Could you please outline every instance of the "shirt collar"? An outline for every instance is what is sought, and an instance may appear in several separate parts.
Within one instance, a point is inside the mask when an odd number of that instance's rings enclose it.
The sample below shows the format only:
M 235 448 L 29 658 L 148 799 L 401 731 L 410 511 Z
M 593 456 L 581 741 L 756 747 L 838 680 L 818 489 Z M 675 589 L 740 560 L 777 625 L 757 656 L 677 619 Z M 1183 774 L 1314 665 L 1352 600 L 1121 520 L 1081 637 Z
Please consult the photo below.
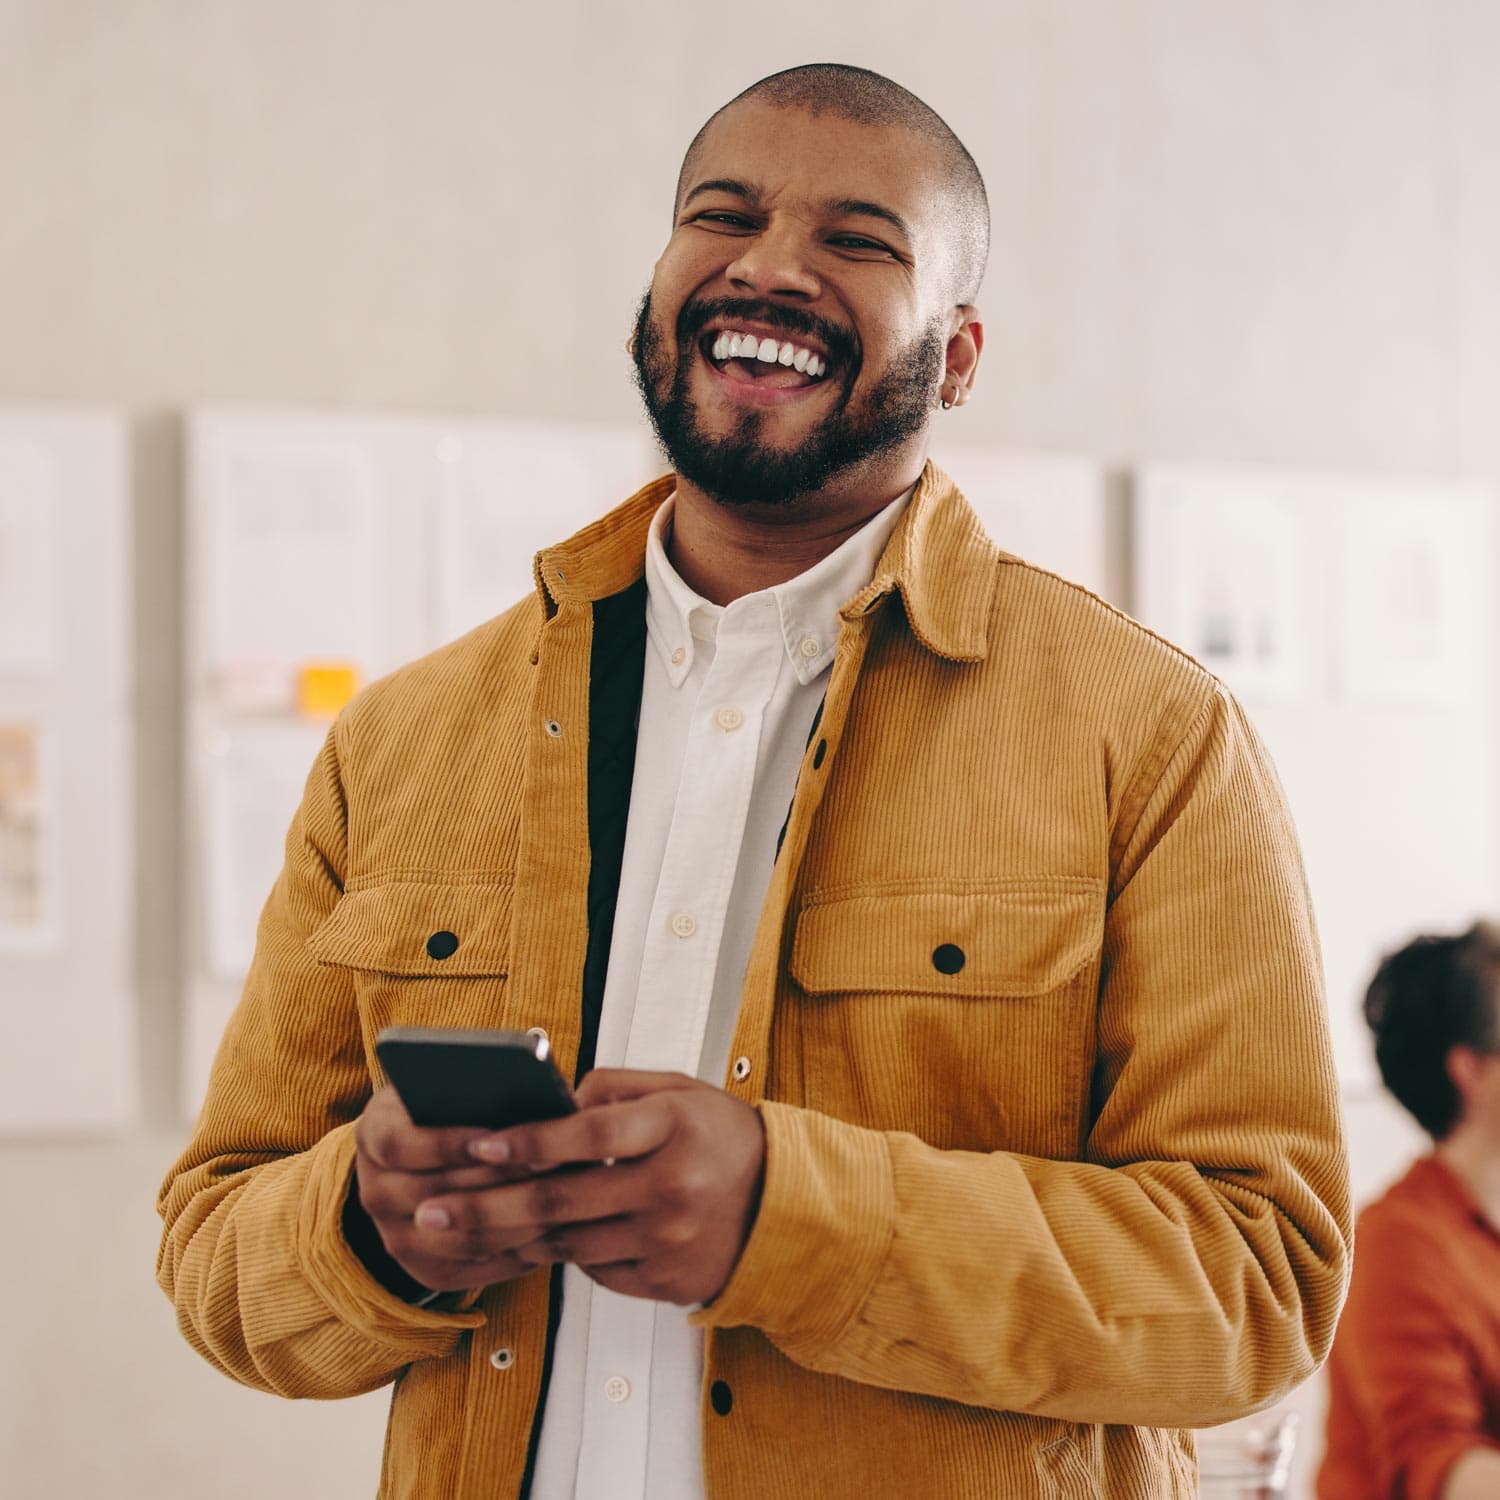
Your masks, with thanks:
M 817 564 L 793 578 L 764 591 L 776 602 L 783 646 L 798 679 L 804 686 L 816 680 L 831 664 L 835 651 L 841 607 L 868 584 L 912 495 L 915 486 L 887 505 Z M 675 491 L 657 509 L 646 536 L 647 630 L 673 687 L 681 686 L 691 669 L 698 650 L 711 646 L 726 609 L 701 597 L 680 577 L 667 556 L 666 539 L 675 501 Z
M 924 647 L 956 663 L 982 660 L 988 654 L 1001 556 L 972 510 L 947 475 L 929 461 L 870 581 L 839 612 L 849 621 L 883 606 L 893 592 L 901 594 L 908 628 Z M 542 623 L 562 608 L 579 608 L 627 589 L 641 577 L 646 536 L 656 511 L 675 490 L 675 476 L 666 474 L 570 538 L 540 552 L 535 559 L 535 579 Z

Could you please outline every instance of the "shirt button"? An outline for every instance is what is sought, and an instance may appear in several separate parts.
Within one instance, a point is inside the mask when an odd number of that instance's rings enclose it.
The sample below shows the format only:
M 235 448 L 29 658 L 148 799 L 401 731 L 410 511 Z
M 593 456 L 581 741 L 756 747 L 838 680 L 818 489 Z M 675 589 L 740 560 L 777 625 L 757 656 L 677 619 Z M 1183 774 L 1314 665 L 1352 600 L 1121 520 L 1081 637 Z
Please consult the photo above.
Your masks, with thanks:
M 680 665 L 686 660 L 686 652 L 684 647 L 677 647 L 671 653 L 670 659 L 673 665 Z
M 671 929 L 679 938 L 689 938 L 697 931 L 697 923 L 695 918 L 691 913 L 679 912 L 672 917 L 670 923 Z
M 732 1410 L 733 1404 L 733 1395 L 731 1387 L 725 1382 L 721 1380 L 715 1380 L 710 1387 L 710 1402 L 715 1413 L 721 1416 L 728 1416 Z
M 444 930 L 432 934 L 427 940 L 426 949 L 429 956 L 436 960 L 445 960 L 457 950 L 460 942 L 454 933 Z
M 736 1060 L 733 1069 L 734 1080 L 742 1082 L 748 1078 L 752 1070 L 752 1065 L 750 1059 L 744 1055 Z
M 744 721 L 744 714 L 735 707 L 727 705 L 722 707 L 716 712 L 715 721 L 724 732 L 731 732 L 741 727 Z
M 803 657 L 809 659 L 815 658 L 820 654 L 821 646 L 818 640 L 809 636 L 800 642 L 800 651 Z
M 615 1403 L 621 1403 L 627 1400 L 631 1393 L 631 1387 L 629 1381 L 621 1376 L 613 1376 L 606 1380 L 603 1387 L 604 1393 L 608 1400 Z

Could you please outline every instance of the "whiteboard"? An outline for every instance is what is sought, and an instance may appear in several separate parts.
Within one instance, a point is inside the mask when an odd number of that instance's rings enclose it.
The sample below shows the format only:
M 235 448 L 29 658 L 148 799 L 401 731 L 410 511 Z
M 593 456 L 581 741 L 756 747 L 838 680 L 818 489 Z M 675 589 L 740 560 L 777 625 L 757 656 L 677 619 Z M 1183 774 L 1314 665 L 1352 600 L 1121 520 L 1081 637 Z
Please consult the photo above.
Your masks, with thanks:
M 134 963 L 134 757 L 132 547 L 126 426 L 118 413 L 0 406 L 0 1010 L 8 1027 L 0 1058 L 0 1134 L 113 1129 L 132 1122 L 138 1111 L 137 999 Z
M 1364 990 L 1381 956 L 1423 931 L 1456 931 L 1500 909 L 1500 685 L 1496 682 L 1495 613 L 1487 582 L 1497 562 L 1496 496 L 1486 487 L 1161 465 L 1141 471 L 1136 498 L 1136 614 L 1216 670 L 1246 706 L 1278 768 L 1303 847 L 1324 953 L 1336 1060 L 1345 1090 L 1362 1096 L 1379 1086 L 1361 1009 Z

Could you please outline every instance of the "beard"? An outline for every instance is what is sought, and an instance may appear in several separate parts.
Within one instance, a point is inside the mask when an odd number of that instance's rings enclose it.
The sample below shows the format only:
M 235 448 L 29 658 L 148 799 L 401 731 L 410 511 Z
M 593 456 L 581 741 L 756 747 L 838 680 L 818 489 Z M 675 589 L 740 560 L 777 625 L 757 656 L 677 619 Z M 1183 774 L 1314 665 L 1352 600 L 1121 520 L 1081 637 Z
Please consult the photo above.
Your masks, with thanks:
M 762 504 L 784 506 L 823 490 L 834 477 L 901 446 L 926 427 L 947 353 L 941 317 L 934 319 L 892 362 L 889 371 L 870 389 L 857 409 L 851 405 L 852 386 L 859 369 L 858 348 L 846 331 L 801 309 L 758 301 L 733 300 L 688 304 L 678 317 L 675 367 L 654 319 L 649 290 L 638 308 L 633 346 L 636 382 L 660 444 L 676 472 L 715 499 L 729 505 Z M 843 391 L 833 409 L 791 449 L 774 446 L 764 437 L 767 410 L 745 410 L 728 433 L 711 433 L 704 428 L 689 390 L 693 361 L 699 354 L 698 336 L 715 318 L 736 316 L 774 326 L 791 335 L 815 335 L 824 344 Z

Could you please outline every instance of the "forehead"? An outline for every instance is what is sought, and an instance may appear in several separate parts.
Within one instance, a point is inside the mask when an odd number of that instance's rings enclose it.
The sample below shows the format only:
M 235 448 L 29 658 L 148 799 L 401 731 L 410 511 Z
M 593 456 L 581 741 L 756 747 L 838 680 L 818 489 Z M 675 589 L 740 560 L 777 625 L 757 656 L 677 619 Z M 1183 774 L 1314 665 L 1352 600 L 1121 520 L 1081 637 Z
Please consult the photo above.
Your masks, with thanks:
M 901 124 L 868 124 L 828 111 L 820 113 L 751 100 L 732 105 L 711 123 L 687 165 L 681 188 L 685 196 L 699 182 L 723 178 L 751 185 L 770 201 L 809 207 L 825 202 L 870 201 L 894 210 L 918 233 L 934 230 L 943 196 L 943 167 L 935 144 Z

